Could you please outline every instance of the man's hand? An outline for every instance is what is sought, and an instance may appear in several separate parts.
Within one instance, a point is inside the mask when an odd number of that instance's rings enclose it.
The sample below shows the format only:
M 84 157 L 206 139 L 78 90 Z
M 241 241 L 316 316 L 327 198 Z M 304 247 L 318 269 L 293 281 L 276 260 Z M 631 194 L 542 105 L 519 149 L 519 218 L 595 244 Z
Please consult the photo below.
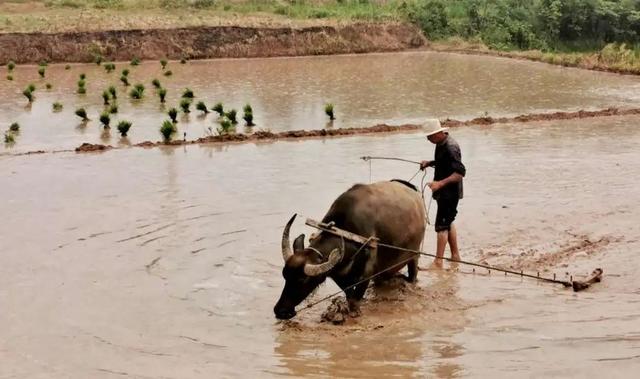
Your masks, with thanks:
M 436 192 L 443 187 L 444 187 L 444 183 L 441 181 L 435 181 L 428 184 L 429 188 L 435 193 Z
M 425 170 L 426 168 L 430 166 L 431 162 L 432 161 L 424 160 L 420 162 L 420 168 L 421 170 Z

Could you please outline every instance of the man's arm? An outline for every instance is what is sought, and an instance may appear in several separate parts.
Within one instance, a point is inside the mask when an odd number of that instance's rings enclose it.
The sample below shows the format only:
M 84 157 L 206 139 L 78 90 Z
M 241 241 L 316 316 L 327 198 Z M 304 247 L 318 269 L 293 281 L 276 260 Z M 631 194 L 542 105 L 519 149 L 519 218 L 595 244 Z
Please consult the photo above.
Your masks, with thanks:
M 459 148 L 453 146 L 449 151 L 449 156 L 451 167 L 454 172 L 448 177 L 439 181 L 435 181 L 429 184 L 429 186 L 433 193 L 444 187 L 453 183 L 461 182 L 466 173 L 466 168 L 461 161 L 461 154 Z
M 435 165 L 435 161 L 426 160 L 422 160 L 420 164 L 420 169 L 423 170 L 428 167 L 434 167 Z

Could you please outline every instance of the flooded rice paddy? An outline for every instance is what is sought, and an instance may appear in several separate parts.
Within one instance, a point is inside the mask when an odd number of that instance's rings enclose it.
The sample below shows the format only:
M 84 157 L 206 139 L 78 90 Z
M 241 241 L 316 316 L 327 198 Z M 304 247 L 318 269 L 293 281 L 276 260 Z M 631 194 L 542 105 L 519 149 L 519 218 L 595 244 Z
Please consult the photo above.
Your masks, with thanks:
M 160 139 L 159 128 L 169 108 L 176 107 L 185 86 L 194 90 L 197 101 L 203 101 L 210 107 L 222 101 L 227 109 L 236 108 L 241 120 L 243 105 L 252 104 L 257 129 L 282 130 L 372 126 L 378 123 L 396 124 L 421 121 L 426 117 L 447 117 L 466 119 L 483 115 L 506 116 L 562 110 L 597 109 L 613 106 L 635 106 L 640 98 L 640 82 L 638 78 L 499 58 L 424 52 L 402 53 L 347 56 L 194 61 L 184 65 L 171 61 L 168 67 L 174 74 L 165 78 L 158 62 L 143 62 L 140 67 L 118 62 L 115 72 L 109 73 L 97 65 L 71 65 L 69 71 L 61 64 L 47 66 L 45 79 L 39 78 L 36 66 L 17 66 L 11 82 L 2 78 L 0 85 L 0 125 L 4 132 L 13 121 L 21 124 L 21 130 L 13 146 L 0 144 L 0 154 L 42 150 L 72 149 L 85 142 L 107 144 L 118 146 Z M 177 138 L 195 139 L 216 131 L 219 126 L 216 113 L 204 116 L 192 107 L 192 113 L 179 116 Z M 105 133 L 98 119 L 104 109 L 101 94 L 110 85 L 116 86 L 118 93 L 118 113 L 112 116 L 112 129 Z M 131 100 L 128 95 L 131 87 L 126 87 L 119 81 L 121 70 L 130 69 L 129 80 L 130 84 L 143 83 L 146 88 L 144 100 Z M 168 91 L 166 106 L 161 105 L 151 82 L 156 77 Z M 115 126 L 120 119 L 134 122 L 128 138 L 120 138 Z M 21 93 L 30 82 L 36 84 L 35 101 L 30 105 Z M 329 125 L 323 108 L 328 101 L 335 105 L 337 120 Z M 86 74 L 87 95 L 75 93 L 80 73 Z M 80 106 L 87 110 L 92 121 L 83 124 L 73 113 Z M 51 105 L 55 102 L 63 103 L 62 111 L 54 112 Z M 45 83 L 51 83 L 52 90 L 45 89 Z
M 162 378 L 259 377 L 582 377 L 605 373 L 610 377 L 629 377 L 640 368 L 640 267 L 636 259 L 640 246 L 638 145 L 640 141 L 639 117 L 612 117 L 600 119 L 458 128 L 452 132 L 461 145 L 468 172 L 458 226 L 463 258 L 540 272 L 545 275 L 586 274 L 597 266 L 605 270 L 604 282 L 577 294 L 557 286 L 486 273 L 420 272 L 418 287 L 397 285 L 369 292 L 362 317 L 339 327 L 318 322 L 326 304 L 301 313 L 291 323 L 276 322 L 271 310 L 282 289 L 280 239 L 283 225 L 293 212 L 320 219 L 335 197 L 356 182 L 369 182 L 369 168 L 357 157 L 370 154 L 418 159 L 431 157 L 433 148 L 420 133 L 276 143 L 118 150 L 99 154 L 68 153 L 1 157 L 0 210 L 3 220 L 0 245 L 0 378 Z M 417 168 L 397 162 L 374 162 L 372 180 L 411 177 Z M 335 291 L 336 286 L 328 281 L 313 299 Z M 434 246 L 434 233 L 429 231 L 425 244 L 428 251 Z M 292 232 L 312 232 L 298 222 Z

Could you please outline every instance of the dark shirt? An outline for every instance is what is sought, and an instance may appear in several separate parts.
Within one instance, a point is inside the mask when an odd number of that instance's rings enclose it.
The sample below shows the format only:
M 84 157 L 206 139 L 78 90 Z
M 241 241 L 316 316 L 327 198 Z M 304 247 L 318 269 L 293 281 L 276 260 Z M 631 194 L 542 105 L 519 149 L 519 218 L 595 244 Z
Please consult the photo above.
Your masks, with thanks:
M 464 177 L 466 173 L 466 169 L 461 160 L 461 153 L 459 145 L 451 136 L 447 135 L 447 137 L 440 143 L 436 145 L 434 160 L 431 165 L 435 168 L 434 177 L 434 181 L 439 181 L 445 179 L 455 173 L 457 173 Z M 456 198 L 463 199 L 463 185 L 462 180 L 457 183 L 451 183 L 434 193 L 434 198 Z

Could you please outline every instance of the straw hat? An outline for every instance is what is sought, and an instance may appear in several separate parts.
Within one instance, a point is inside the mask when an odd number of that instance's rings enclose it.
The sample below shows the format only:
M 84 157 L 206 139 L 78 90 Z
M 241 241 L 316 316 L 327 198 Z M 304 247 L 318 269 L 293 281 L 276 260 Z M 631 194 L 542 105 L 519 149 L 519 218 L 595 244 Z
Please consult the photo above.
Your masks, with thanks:
M 427 137 L 436 134 L 440 132 L 443 132 L 448 130 L 448 128 L 444 127 L 442 127 L 439 120 L 437 119 L 427 119 L 421 126 L 422 129 L 427 132 Z

